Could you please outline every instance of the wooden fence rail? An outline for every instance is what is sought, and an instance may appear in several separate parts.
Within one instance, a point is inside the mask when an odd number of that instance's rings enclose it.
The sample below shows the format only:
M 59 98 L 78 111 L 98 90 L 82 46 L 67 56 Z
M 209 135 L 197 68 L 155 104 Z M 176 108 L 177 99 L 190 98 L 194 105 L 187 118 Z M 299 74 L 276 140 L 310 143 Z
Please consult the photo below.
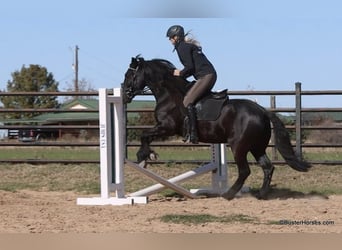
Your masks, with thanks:
M 257 95 L 270 97 L 270 106 L 267 110 L 280 113 L 294 113 L 295 125 L 285 126 L 290 130 L 295 131 L 295 152 L 302 158 L 304 148 L 314 148 L 319 149 L 330 148 L 341 149 L 342 145 L 338 143 L 307 143 L 303 142 L 303 132 L 306 130 L 312 131 L 316 130 L 337 131 L 342 131 L 342 126 L 314 125 L 309 125 L 303 124 L 303 114 L 307 112 L 315 112 L 319 113 L 326 112 L 342 112 L 342 107 L 334 108 L 326 108 L 322 107 L 318 108 L 302 108 L 302 96 L 317 96 L 342 95 L 342 90 L 325 90 L 315 91 L 301 90 L 301 83 L 295 83 L 295 90 L 291 91 L 229 91 L 229 96 L 238 96 Z M 98 147 L 98 141 L 92 141 L 76 142 L 70 141 L 63 142 L 57 141 L 49 141 L 26 143 L 16 141 L 6 140 L 0 142 L 0 147 L 66 147 Z M 44 129 L 59 129 L 63 130 L 76 129 L 86 129 L 99 130 L 99 125 L 32 125 L 12 124 L 2 121 L 5 123 L 0 125 L 0 130 Z M 86 97 L 95 97 L 99 96 L 97 91 L 90 92 L 0 92 L 0 96 L 63 96 Z M 75 109 L 71 110 L 57 109 L 12 109 L 0 108 L 0 116 L 7 113 L 20 112 L 56 113 L 63 112 L 93 112 L 98 112 L 98 110 Z M 295 96 L 295 107 L 281 108 L 276 108 L 276 96 L 286 96 Z M 59 161 L 52 159 L 29 159 L 25 160 L 7 159 L 0 159 L 1 163 L 20 163 L 24 162 L 31 163 L 54 163 Z M 166 142 L 156 142 L 151 145 L 158 147 L 209 147 L 208 144 L 191 145 L 182 143 Z M 61 163 L 100 163 L 97 160 L 76 159 L 72 160 L 61 161 Z M 125 111 L 129 113 L 154 112 L 152 108 L 132 108 Z M 327 161 L 315 161 L 308 159 L 311 163 L 317 163 L 330 165 L 337 164 L 342 164 L 342 159 Z M 126 130 L 139 130 L 149 128 L 152 126 L 142 125 L 128 125 Z M 275 157 L 275 146 L 271 141 L 270 146 L 273 150 L 272 155 L 274 163 L 284 163 Z M 128 142 L 126 147 L 138 147 L 139 143 Z M 165 161 L 157 161 L 157 163 L 163 163 L 168 162 L 167 158 Z M 190 162 L 196 163 L 198 161 L 194 160 Z

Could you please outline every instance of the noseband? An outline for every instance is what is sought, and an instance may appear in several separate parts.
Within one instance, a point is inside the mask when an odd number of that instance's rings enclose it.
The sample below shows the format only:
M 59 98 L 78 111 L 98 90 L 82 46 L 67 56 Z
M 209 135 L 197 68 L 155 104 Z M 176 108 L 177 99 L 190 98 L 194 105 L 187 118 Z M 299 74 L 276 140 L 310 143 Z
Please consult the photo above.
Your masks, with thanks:
M 134 80 L 133 80 L 133 84 L 129 87 L 127 87 L 125 93 L 128 98 L 133 99 L 134 96 L 139 95 L 143 95 L 151 92 L 148 86 L 145 86 L 144 89 L 140 90 L 134 90 L 135 82 L 135 80 Z M 138 65 L 136 68 L 129 67 L 128 69 L 133 71 L 134 72 L 133 79 L 136 79 L 135 78 L 137 71 L 138 73 L 139 67 Z

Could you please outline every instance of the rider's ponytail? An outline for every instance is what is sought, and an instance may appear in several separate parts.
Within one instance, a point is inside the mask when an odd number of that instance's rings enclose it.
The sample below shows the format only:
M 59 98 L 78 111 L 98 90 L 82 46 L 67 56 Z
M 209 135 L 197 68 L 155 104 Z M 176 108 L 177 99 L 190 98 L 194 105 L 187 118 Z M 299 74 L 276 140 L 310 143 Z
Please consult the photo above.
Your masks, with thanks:
M 191 32 L 191 30 L 187 32 L 184 36 L 185 37 L 184 40 L 185 42 L 193 44 L 197 46 L 197 47 L 201 47 L 200 42 L 196 40 Z

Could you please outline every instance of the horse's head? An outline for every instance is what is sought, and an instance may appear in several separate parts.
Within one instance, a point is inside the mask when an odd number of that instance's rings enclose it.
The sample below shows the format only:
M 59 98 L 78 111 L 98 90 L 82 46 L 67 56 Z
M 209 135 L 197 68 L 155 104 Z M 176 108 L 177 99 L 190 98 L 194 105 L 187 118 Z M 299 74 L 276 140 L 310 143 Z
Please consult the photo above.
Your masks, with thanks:
M 144 75 L 143 65 L 145 61 L 142 57 L 136 56 L 138 57 L 133 57 L 130 64 L 128 69 L 125 74 L 125 77 L 124 82 L 122 86 L 124 95 L 124 103 L 128 103 L 131 102 L 134 97 L 139 94 L 143 94 L 146 86 L 146 80 L 144 76 L 145 74 Z
M 141 57 L 137 56 L 132 59 L 128 69 L 125 75 L 125 79 L 123 84 L 124 100 L 125 103 L 129 103 L 137 95 L 146 93 L 148 89 L 149 90 L 159 92 L 158 90 L 167 88 L 166 82 L 170 82 L 169 80 L 175 80 L 173 73 L 175 66 L 167 60 L 159 59 L 155 59 L 146 61 Z

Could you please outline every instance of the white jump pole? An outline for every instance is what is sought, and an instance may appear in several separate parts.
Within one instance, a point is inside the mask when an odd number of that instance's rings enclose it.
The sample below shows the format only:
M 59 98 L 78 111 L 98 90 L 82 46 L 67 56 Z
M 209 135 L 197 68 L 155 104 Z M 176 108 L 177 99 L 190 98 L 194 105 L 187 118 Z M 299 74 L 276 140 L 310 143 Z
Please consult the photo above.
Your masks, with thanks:
M 168 182 L 172 183 L 176 183 L 178 184 L 195 177 L 213 170 L 217 167 L 213 164 L 210 163 L 205 165 L 189 171 L 169 179 L 168 178 Z M 154 194 L 163 190 L 167 188 L 168 187 L 159 183 L 157 184 L 156 184 L 133 193 L 129 194 L 131 196 L 148 196 Z
M 145 188 L 133 193 L 129 194 L 131 196 L 148 196 L 159 192 L 164 189 L 169 188 L 174 189 L 169 185 L 178 184 L 208 172 L 212 171 L 211 183 L 211 187 L 204 188 L 198 189 L 191 189 L 190 193 L 194 195 L 220 195 L 226 191 L 228 186 L 227 174 L 226 148 L 225 144 L 211 144 L 211 162 L 202 166 L 179 175 L 167 180 L 167 183 L 159 183 Z M 127 164 L 133 167 L 137 170 L 139 170 L 136 165 L 131 164 Z M 187 192 L 184 192 L 183 195 L 191 197 Z
M 180 193 L 191 198 L 196 197 L 196 195 L 214 195 L 218 196 L 227 191 L 228 184 L 227 177 L 226 149 L 225 144 L 211 144 L 211 151 L 212 153 L 211 158 L 211 162 L 202 166 L 179 175 L 167 180 L 163 179 L 163 183 L 157 179 L 156 175 L 152 173 L 143 173 L 158 181 L 159 183 L 145 188 L 130 194 L 129 195 L 133 197 L 140 196 L 148 196 L 159 192 L 167 188 L 173 189 L 179 191 L 174 188 L 174 184 L 178 184 L 198 176 L 207 172 L 212 171 L 212 186 L 210 187 L 198 189 L 192 189 L 188 192 L 181 190 L 179 190 Z M 127 164 L 130 166 L 141 172 L 143 169 L 135 164 Z
M 147 204 L 147 197 L 125 197 L 124 180 L 124 174 L 123 170 L 124 164 L 124 148 L 123 108 L 121 88 L 113 88 L 113 95 L 109 94 L 109 90 L 102 88 L 99 91 L 99 111 L 100 143 L 100 168 L 101 190 L 101 197 L 85 198 L 77 198 L 77 205 L 119 205 L 139 203 Z M 115 192 L 115 196 L 111 198 L 111 192 Z

